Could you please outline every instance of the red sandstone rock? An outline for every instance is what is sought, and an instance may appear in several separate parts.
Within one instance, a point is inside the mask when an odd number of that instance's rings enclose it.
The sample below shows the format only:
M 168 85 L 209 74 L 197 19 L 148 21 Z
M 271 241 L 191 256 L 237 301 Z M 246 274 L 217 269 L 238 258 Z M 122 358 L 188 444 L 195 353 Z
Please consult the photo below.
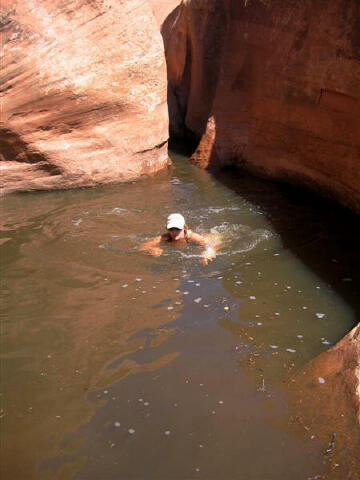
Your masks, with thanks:
M 305 370 L 304 374 L 308 385 L 316 386 L 318 390 L 322 390 L 321 395 L 327 395 L 326 402 L 331 409 L 336 412 L 340 406 L 349 402 L 354 405 L 359 425 L 360 425 L 360 324 L 359 324 L 332 348 L 318 356 Z
M 360 469 L 360 369 L 360 323 L 354 329 L 332 348 L 315 358 L 302 372 L 298 374 L 290 385 L 290 398 L 295 399 L 291 407 L 291 414 L 298 424 L 305 428 L 314 439 L 324 442 L 328 446 L 324 451 L 324 464 L 330 465 L 330 470 L 326 478 L 339 480 L 347 478 L 348 479 L 357 480 Z
M 148 3 L 141 0 L 108 0 L 104 2 L 94 2 L 90 0 L 76 0 L 64 3 L 59 0 L 44 0 L 40 2 L 29 0 L 3 0 L 1 4 L 1 32 L 3 48 L 1 65 L 2 105 L 0 131 L 1 159 L 1 182 L 4 191 L 66 188 L 115 182 L 137 178 L 141 175 L 157 171 L 167 165 L 168 118 L 166 100 L 166 69 L 161 36 Z
M 193 157 L 194 162 L 204 167 L 217 167 L 230 164 L 242 165 L 262 175 L 289 180 L 322 191 L 360 213 L 360 3 L 356 0 L 325 0 L 321 2 L 302 2 L 246 0 L 236 2 L 228 0 L 188 0 L 181 5 L 177 12 L 165 21 L 162 29 L 166 51 L 170 92 L 169 98 L 171 130 L 180 136 L 186 129 L 201 141 Z

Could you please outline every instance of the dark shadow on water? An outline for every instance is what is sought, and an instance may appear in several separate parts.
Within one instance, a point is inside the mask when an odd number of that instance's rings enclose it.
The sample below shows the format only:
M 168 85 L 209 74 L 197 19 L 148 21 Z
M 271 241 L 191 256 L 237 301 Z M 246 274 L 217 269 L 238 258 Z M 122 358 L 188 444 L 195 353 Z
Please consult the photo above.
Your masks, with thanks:
M 213 174 L 216 179 L 259 208 L 264 214 L 275 230 L 281 237 L 284 249 L 288 249 L 333 289 L 343 297 L 359 318 L 360 306 L 360 217 L 334 201 L 322 197 L 313 192 L 288 184 L 257 178 L 238 168 L 228 168 Z

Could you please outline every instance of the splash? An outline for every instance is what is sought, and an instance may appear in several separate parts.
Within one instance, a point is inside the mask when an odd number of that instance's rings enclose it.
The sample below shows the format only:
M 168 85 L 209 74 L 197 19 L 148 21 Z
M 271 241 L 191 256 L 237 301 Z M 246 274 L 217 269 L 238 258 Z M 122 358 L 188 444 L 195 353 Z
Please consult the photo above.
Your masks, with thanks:
M 215 226 L 210 229 L 210 233 L 202 233 L 208 242 L 217 252 L 217 256 L 230 256 L 241 253 L 245 253 L 251 251 L 260 243 L 269 239 L 272 235 L 270 231 L 263 229 L 253 229 L 248 226 L 240 224 L 233 224 L 226 222 L 224 222 L 219 225 Z M 179 254 L 184 258 L 196 258 L 202 256 L 202 252 L 186 251 L 179 251 Z

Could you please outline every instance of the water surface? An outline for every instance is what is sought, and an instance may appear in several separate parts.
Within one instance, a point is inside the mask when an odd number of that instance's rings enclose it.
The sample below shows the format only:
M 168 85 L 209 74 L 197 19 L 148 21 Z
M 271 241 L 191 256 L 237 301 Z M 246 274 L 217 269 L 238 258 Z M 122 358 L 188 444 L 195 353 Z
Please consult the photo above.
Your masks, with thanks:
M 2 470 L 4 479 L 224 479 L 277 480 L 327 478 L 341 478 L 346 469 L 337 474 L 324 455 L 329 444 L 316 433 L 316 420 L 311 428 L 296 428 L 286 386 L 305 364 L 339 340 L 354 326 L 359 310 L 359 219 L 340 207 L 303 192 L 231 171 L 214 176 L 189 165 L 184 156 L 173 152 L 174 168 L 155 177 L 130 184 L 88 190 L 10 195 L 2 199 L 2 328 L 1 332 Z M 157 259 L 139 251 L 140 243 L 162 232 L 168 213 L 181 211 L 191 229 L 211 236 L 221 247 L 215 260 L 206 267 L 201 265 L 201 248 L 189 245 L 185 249 L 166 246 L 163 256 Z

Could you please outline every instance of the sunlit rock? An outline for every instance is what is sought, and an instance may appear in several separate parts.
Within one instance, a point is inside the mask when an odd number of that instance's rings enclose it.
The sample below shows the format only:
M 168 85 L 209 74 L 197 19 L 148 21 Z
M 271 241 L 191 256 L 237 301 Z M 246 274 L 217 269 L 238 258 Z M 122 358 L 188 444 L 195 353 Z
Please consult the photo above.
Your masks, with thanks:
M 290 393 L 295 399 L 292 414 L 303 425 L 310 425 L 311 430 L 316 434 L 317 438 L 335 444 L 330 452 L 325 452 L 326 461 L 339 465 L 339 478 L 357 478 L 348 472 L 359 472 L 360 462 L 358 453 L 360 445 L 360 323 L 339 342 L 333 347 L 319 355 L 302 370 L 296 377 L 296 381 L 290 385 Z M 335 435 L 335 441 L 330 440 Z
M 329 408 L 336 412 L 339 406 L 347 403 L 351 404 L 355 407 L 359 424 L 360 424 L 360 325 L 357 325 L 355 328 L 333 347 L 320 355 L 308 366 L 303 375 L 308 385 L 316 384 L 317 380 L 321 384 L 320 379 L 325 379 L 328 384 L 328 392 L 323 394 L 328 397 L 326 402 Z
M 65 3 L 58 0 L 45 0 L 36 5 L 30 0 L 4 0 L 1 4 L 1 32 L 3 45 L 1 63 L 2 105 L 0 132 L 1 158 L 1 180 L 3 191 L 67 188 L 125 181 L 156 171 L 167 165 L 168 118 L 166 100 L 166 67 L 161 36 L 149 4 L 140 0 L 96 2 L 85 0 Z

